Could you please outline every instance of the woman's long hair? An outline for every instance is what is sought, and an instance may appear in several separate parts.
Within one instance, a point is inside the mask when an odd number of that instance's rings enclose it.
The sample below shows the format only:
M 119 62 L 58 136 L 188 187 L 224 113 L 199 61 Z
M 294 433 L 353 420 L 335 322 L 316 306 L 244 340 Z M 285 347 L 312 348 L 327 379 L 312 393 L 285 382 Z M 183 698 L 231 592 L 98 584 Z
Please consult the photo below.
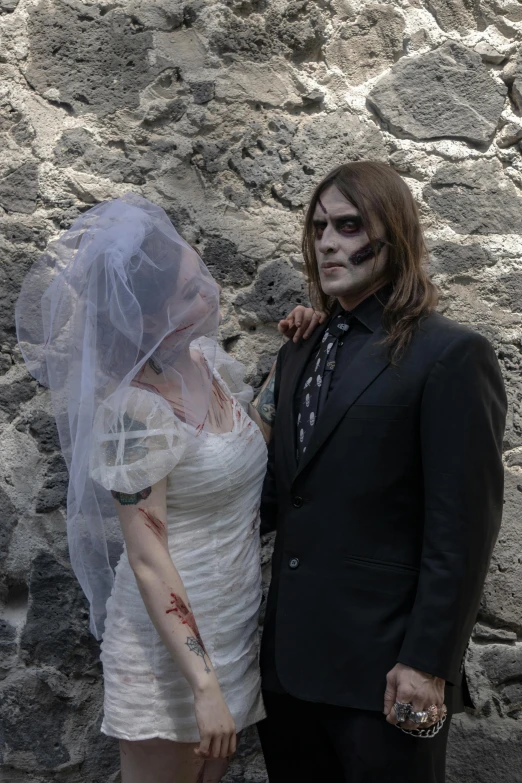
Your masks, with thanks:
M 393 169 L 384 163 L 369 161 L 360 161 L 341 165 L 330 172 L 317 186 L 312 196 L 306 215 L 303 234 L 302 247 L 308 279 L 311 303 L 317 308 L 330 313 L 336 300 L 326 295 L 321 287 L 315 248 L 315 236 L 313 218 L 318 200 L 323 192 L 330 186 L 334 186 L 356 207 L 362 218 L 364 228 L 374 248 L 378 251 L 372 219 L 377 218 L 383 224 L 388 247 L 387 280 L 391 292 L 384 309 L 383 322 L 387 336 L 385 342 L 390 348 L 392 360 L 397 360 L 407 347 L 421 319 L 434 309 L 438 300 L 438 290 L 428 277 L 425 267 L 427 251 L 421 228 L 417 206 L 407 185 Z

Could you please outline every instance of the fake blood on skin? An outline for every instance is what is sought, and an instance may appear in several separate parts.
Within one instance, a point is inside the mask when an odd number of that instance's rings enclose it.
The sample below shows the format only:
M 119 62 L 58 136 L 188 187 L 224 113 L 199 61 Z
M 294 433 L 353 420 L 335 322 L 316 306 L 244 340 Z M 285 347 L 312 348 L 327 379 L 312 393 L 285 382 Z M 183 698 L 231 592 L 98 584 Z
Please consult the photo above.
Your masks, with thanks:
M 175 614 L 185 626 L 186 624 L 194 634 L 203 651 L 206 651 L 198 629 L 193 612 L 189 608 L 180 597 L 173 592 L 170 592 L 170 601 L 171 607 L 166 610 L 166 614 Z
M 159 538 L 163 541 L 166 529 L 164 523 L 158 518 L 146 511 L 145 509 L 139 508 L 139 511 L 145 516 L 146 520 L 145 525 Z

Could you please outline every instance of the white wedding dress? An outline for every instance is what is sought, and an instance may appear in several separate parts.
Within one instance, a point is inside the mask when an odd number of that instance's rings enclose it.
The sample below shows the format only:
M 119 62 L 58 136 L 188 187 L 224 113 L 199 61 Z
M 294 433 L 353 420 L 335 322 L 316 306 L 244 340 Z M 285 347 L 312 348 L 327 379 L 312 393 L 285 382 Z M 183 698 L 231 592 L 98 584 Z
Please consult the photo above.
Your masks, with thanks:
M 221 434 L 203 432 L 196 438 L 187 438 L 186 426 L 177 419 L 163 399 L 147 391 L 131 387 L 129 392 L 134 408 L 147 409 L 146 429 L 137 431 L 141 443 L 147 441 L 147 466 L 141 458 L 125 467 L 119 466 L 116 483 L 103 451 L 103 432 L 91 457 L 91 475 L 106 486 L 117 486 L 118 491 L 137 492 L 144 488 L 143 475 L 153 475 L 154 481 L 167 474 L 167 512 L 169 551 L 186 589 L 200 632 L 238 731 L 265 717 L 260 691 L 258 615 L 261 598 L 259 515 L 260 494 L 266 467 L 266 447 L 262 434 L 235 396 L 216 370 L 215 377 L 233 399 L 234 421 L 232 432 Z M 159 738 L 183 742 L 199 742 L 191 688 L 167 650 L 148 615 L 124 549 L 116 570 L 115 584 L 107 605 L 107 617 L 102 645 L 105 698 L 102 732 L 110 736 L 131 741 Z M 103 428 L 103 411 L 96 416 L 95 435 Z

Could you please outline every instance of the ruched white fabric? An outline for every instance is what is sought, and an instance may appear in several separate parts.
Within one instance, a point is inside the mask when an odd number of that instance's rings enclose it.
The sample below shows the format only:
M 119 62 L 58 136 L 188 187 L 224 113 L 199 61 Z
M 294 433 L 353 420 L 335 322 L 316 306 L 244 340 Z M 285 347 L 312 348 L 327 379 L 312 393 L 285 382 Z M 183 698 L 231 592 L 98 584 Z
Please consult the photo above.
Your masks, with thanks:
M 186 588 L 204 642 L 238 731 L 265 717 L 260 693 L 258 615 L 261 598 L 259 519 L 260 494 L 266 467 L 266 446 L 261 432 L 234 396 L 234 424 L 231 432 L 220 434 L 203 432 L 196 438 L 185 438 L 183 425 L 165 410 L 153 407 L 146 425 L 152 429 L 131 431 L 138 436 L 136 460 L 127 466 L 113 455 L 114 465 L 106 465 L 107 434 L 103 429 L 103 407 L 97 415 L 97 442 L 103 445 L 91 458 L 91 473 L 108 488 L 134 493 L 151 484 L 136 485 L 136 477 L 141 475 L 143 459 L 153 459 L 152 475 L 161 462 L 167 466 L 167 517 L 170 554 Z M 150 620 L 124 550 L 116 569 L 115 584 L 107 605 L 107 619 L 101 647 L 105 687 L 105 705 L 102 732 L 110 736 L 134 741 L 155 738 L 184 742 L 199 742 L 191 688 L 167 650 Z M 140 408 L 152 394 L 141 390 L 131 401 Z M 152 448 L 152 458 L 140 446 L 143 437 Z M 216 379 L 231 393 L 216 371 Z

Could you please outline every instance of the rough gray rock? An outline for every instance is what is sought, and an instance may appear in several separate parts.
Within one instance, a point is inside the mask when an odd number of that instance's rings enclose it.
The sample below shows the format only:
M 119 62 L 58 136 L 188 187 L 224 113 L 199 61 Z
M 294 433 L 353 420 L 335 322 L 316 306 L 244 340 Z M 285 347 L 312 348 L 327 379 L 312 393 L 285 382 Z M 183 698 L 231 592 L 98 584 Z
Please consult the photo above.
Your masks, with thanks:
M 0 132 L 8 132 L 20 147 L 25 147 L 30 146 L 35 137 L 35 131 L 27 118 L 8 101 L 4 105 L 0 107 Z
M 349 20 L 342 24 L 325 48 L 325 57 L 329 65 L 338 66 L 349 79 L 355 83 L 361 83 L 374 76 L 399 59 L 404 53 L 403 41 L 405 28 L 405 18 L 394 6 L 375 3 L 369 3 L 353 21 Z
M 430 183 L 423 189 L 423 196 L 431 208 L 459 234 L 513 234 L 522 233 L 522 198 L 513 183 L 505 177 L 500 162 L 493 160 L 469 161 L 463 164 L 444 164 L 437 170 Z
M 9 213 L 12 212 L 17 212 L 30 214 L 35 211 L 38 194 L 38 167 L 36 163 L 30 161 L 21 165 L 0 180 L 0 206 Z
M 522 312 L 522 273 L 516 270 L 502 275 L 489 286 L 489 291 L 498 297 L 498 305 L 512 312 Z
M 29 430 L 31 434 L 37 442 L 40 449 L 44 452 L 51 452 L 58 451 L 60 447 L 58 433 L 54 417 L 43 411 L 34 412 L 29 421 Z
M 443 273 L 449 275 L 456 275 L 466 272 L 472 274 L 476 271 L 484 267 L 492 265 L 494 261 L 479 244 L 465 245 L 461 245 L 453 242 L 445 241 L 433 243 L 429 244 L 429 270 L 431 274 L 436 274 Z
M 448 42 L 437 49 L 419 57 L 403 59 L 392 68 L 391 72 L 379 80 L 368 96 L 369 103 L 389 130 L 397 135 L 415 139 L 454 138 L 478 144 L 488 144 L 494 133 L 505 101 L 506 89 L 495 82 L 478 54 L 458 43 Z
M 484 41 L 480 41 L 474 48 L 474 51 L 479 54 L 484 62 L 498 65 L 505 61 L 507 57 L 507 55 L 500 52 L 493 46 Z
M 522 127 L 514 123 L 507 123 L 501 130 L 496 139 L 497 145 L 502 149 L 506 148 L 513 145 L 522 140 Z
M 5 594 L 5 574 L 3 570 L 3 565 L 8 554 L 10 541 L 12 533 L 18 521 L 18 514 L 16 508 L 7 494 L 1 486 L 0 488 L 0 506 L 2 509 L 2 514 L 0 520 L 0 567 L 0 598 L 3 598 Z M 10 632 L 8 624 L 3 628 L 2 635 L 2 639 L 5 640 L 9 637 Z M 2 641 L 2 646 L 5 642 L 6 641 Z
M 256 728 L 253 726 L 248 728 L 243 732 L 236 756 L 232 760 L 229 768 L 221 783 L 267 783 L 267 774 L 262 755 Z
M 342 161 L 365 159 L 385 159 L 386 151 L 382 136 L 376 129 L 362 122 L 355 116 L 347 112 L 337 112 L 326 116 L 312 117 L 302 123 L 289 144 L 290 159 L 272 186 L 272 195 L 285 206 L 302 207 L 308 202 L 313 188 L 320 179 Z
M 54 769 L 70 761 L 70 755 L 64 744 L 64 731 L 66 719 L 70 713 L 66 693 L 58 694 L 38 671 L 26 670 L 19 670 L 4 683 L 2 689 L 2 721 L 0 728 L 0 764 L 17 766 L 37 772 Z M 37 713 L 39 720 L 34 720 Z
M 506 66 L 504 74 L 503 73 L 504 80 L 509 87 L 509 95 L 516 109 L 520 112 L 522 109 L 522 49 L 520 49 L 516 58 Z
M 520 379 L 522 375 L 522 351 L 519 343 L 515 339 L 511 341 L 506 340 L 497 352 L 507 389 L 509 405 L 509 412 L 504 440 L 505 449 L 515 449 L 522 445 L 522 390 L 520 386 Z M 517 486 L 522 486 L 522 483 Z
M 518 644 L 489 644 L 480 657 L 480 666 L 490 682 L 495 686 L 516 680 L 522 681 L 522 645 Z
M 252 122 L 238 138 L 227 139 L 210 137 L 195 144 L 196 156 L 192 159 L 199 169 L 210 175 L 233 171 L 238 179 L 238 186 L 246 188 L 249 195 L 266 203 L 274 199 L 286 207 L 297 208 L 307 203 L 313 188 L 320 178 L 342 161 L 368 158 L 385 159 L 387 154 L 382 135 L 378 129 L 349 112 L 340 110 L 329 114 L 306 116 L 298 127 L 291 119 L 282 117 L 280 112 L 267 112 L 265 122 Z M 242 196 L 229 185 L 229 193 L 244 206 L 248 205 L 248 199 L 241 202 Z
M 324 40 L 324 20 L 314 0 L 266 0 L 267 9 L 263 16 L 255 12 L 247 13 L 244 18 L 225 6 L 222 9 L 222 21 L 218 28 L 212 35 L 210 41 L 212 48 L 221 55 L 232 54 L 239 54 L 257 62 L 270 59 L 273 55 L 282 54 L 292 57 L 298 61 L 318 60 Z
M 453 719 L 449 742 L 447 783 L 496 783 L 500 781 L 507 783 L 518 783 L 522 766 L 522 726 L 520 722 L 510 719 L 501 720 L 493 717 L 478 719 L 462 714 Z
M 20 644 L 22 655 L 26 664 L 32 666 L 43 665 L 53 667 L 64 675 L 80 676 L 87 673 L 96 674 L 99 669 L 99 645 L 89 632 L 88 615 L 88 604 L 71 569 L 61 565 L 50 553 L 42 552 L 34 559 L 31 569 L 29 581 L 29 609 Z
M 275 261 L 261 267 L 256 280 L 251 290 L 239 293 L 233 303 L 245 311 L 254 313 L 262 323 L 276 322 L 282 318 L 297 304 L 308 304 L 308 294 L 302 276 L 287 263 Z
M 102 8 L 96 5 L 84 5 L 80 2 L 68 3 L 63 0 L 42 0 L 39 4 L 29 9 L 28 31 L 31 55 L 26 74 L 27 80 L 37 92 L 63 107 L 71 114 L 90 112 L 103 116 L 122 108 L 129 110 L 138 107 L 140 93 L 153 79 L 159 69 L 150 66 L 147 54 L 153 47 L 152 34 L 117 8 L 104 13 Z
M 246 286 L 253 282 L 256 266 L 255 261 L 239 253 L 236 246 L 228 240 L 220 238 L 210 238 L 206 242 L 202 258 L 212 274 L 223 286 Z
M 8 223 L 0 221 L 0 236 L 10 243 L 14 245 L 30 243 L 33 244 L 40 249 L 44 249 L 47 243 L 49 237 L 49 233 L 45 226 L 32 219 L 30 224 L 10 219 Z M 2 257 L 5 259 L 7 252 L 3 247 Z M 27 247 L 23 248 L 27 253 Z M 14 263 L 18 265 L 19 261 Z
M 102 715 L 101 711 L 91 725 L 85 737 L 87 751 L 83 762 L 80 768 L 82 783 L 113 783 L 117 783 L 120 764 L 119 744 L 117 740 L 100 733 Z
M 478 623 L 477 623 L 473 631 L 473 638 L 482 641 L 494 642 L 515 643 L 517 640 L 517 636 L 516 632 L 498 628 L 491 628 Z
M 64 132 L 54 152 L 57 166 L 63 167 L 67 166 L 82 171 L 89 171 L 117 182 L 127 182 L 138 185 L 145 183 L 145 173 L 153 167 L 154 162 L 150 157 L 148 162 L 144 164 L 142 156 L 134 155 L 130 158 L 126 149 L 120 149 L 118 145 L 99 145 L 95 143 L 91 134 L 83 128 L 75 128 Z
M 40 253 L 33 247 L 33 242 L 43 240 L 45 234 L 39 234 L 41 240 L 35 239 L 38 229 L 31 229 L 25 230 L 25 226 L 13 222 L 10 230 L 6 224 L 0 224 L 0 343 L 12 347 L 16 340 L 14 318 L 14 307 L 24 276 Z M 6 241 L 5 236 L 9 236 L 9 241 Z
M 16 8 L 18 6 L 19 0 L 0 0 L 0 13 L 12 13 Z
M 494 552 L 481 606 L 481 617 L 493 626 L 502 626 L 522 634 L 522 621 L 520 617 L 520 607 L 522 603 L 522 586 L 520 578 L 520 561 L 519 544 L 522 534 L 522 517 L 520 513 L 521 494 L 517 487 L 521 482 L 519 469 L 506 469 L 505 500 L 502 525 Z M 516 446 L 522 443 L 522 421 L 520 417 L 520 362 L 517 371 L 506 375 L 512 412 L 510 418 L 516 410 L 512 401 L 518 397 L 518 427 L 514 428 L 512 423 L 508 429 L 507 438 Z M 520 358 L 520 347 L 515 345 L 513 352 L 517 351 Z
M 128 13 L 136 24 L 143 26 L 144 29 L 166 31 L 170 31 L 179 28 L 183 23 L 185 15 L 184 10 L 185 3 L 180 0 L 149 0 L 131 0 L 128 5 Z
M 35 392 L 36 382 L 27 377 L 11 382 L 0 387 L 0 411 L 4 412 L 11 420 L 17 415 L 20 404 L 29 400 L 33 397 Z
M 211 81 L 199 81 L 190 83 L 190 87 L 193 97 L 194 103 L 201 105 L 208 103 L 215 97 L 215 82 Z
M 68 484 L 69 478 L 66 466 L 62 456 L 58 454 L 50 459 L 48 463 L 43 484 L 38 494 L 35 509 L 37 513 L 46 513 L 66 505 Z
M 17 648 L 16 641 L 16 629 L 8 622 L 6 620 L 0 619 L 0 679 L 2 679 L 9 670 L 9 666 L 12 662 L 12 657 L 15 653 Z
M 465 35 L 471 29 L 475 28 L 479 19 L 481 19 L 481 5 L 479 0 L 428 0 L 427 4 L 430 11 L 432 13 L 441 29 L 447 31 L 455 30 Z

